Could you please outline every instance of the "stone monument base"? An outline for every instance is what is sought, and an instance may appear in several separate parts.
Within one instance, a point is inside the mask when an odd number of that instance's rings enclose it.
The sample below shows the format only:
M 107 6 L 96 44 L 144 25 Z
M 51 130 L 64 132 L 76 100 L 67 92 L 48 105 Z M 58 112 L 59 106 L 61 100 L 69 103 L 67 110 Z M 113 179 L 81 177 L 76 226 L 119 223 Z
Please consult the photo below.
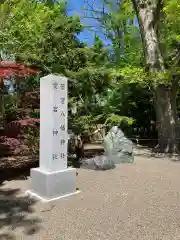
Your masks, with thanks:
M 34 168 L 32 169 L 31 170 L 31 184 L 32 190 L 29 190 L 25 193 L 27 194 L 31 197 L 36 198 L 43 201 L 50 201 L 57 200 L 61 198 L 65 197 L 78 193 L 78 191 L 76 191 L 76 169 L 74 168 L 68 168 L 63 170 L 48 172 L 50 171 L 45 171 L 39 168 Z

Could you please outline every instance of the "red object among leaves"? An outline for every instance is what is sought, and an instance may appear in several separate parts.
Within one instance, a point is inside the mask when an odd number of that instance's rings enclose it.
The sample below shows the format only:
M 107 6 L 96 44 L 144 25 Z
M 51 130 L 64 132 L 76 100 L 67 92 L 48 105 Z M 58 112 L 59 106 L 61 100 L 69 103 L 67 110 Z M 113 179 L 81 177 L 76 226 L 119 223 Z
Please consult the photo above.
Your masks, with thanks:
M 18 120 L 12 121 L 6 125 L 4 131 L 4 135 L 12 138 L 18 138 L 18 135 L 21 135 L 22 133 L 23 128 L 27 126 L 30 127 L 35 128 L 39 128 L 40 124 L 40 119 L 38 118 L 39 119 L 34 118 L 30 118 L 28 119 Z
M 23 77 L 33 75 L 37 75 L 38 73 L 38 71 L 24 65 L 16 62 L 10 61 L 0 61 L 0 78 L 10 78 L 14 76 Z
M 28 119 L 19 120 L 13 121 L 11 122 L 6 125 L 4 130 L 1 134 L 3 135 L 0 135 L 0 157 L 5 156 L 11 156 L 17 154 L 28 153 L 29 149 L 30 150 L 26 144 L 24 143 L 23 138 L 25 137 L 24 132 L 25 128 L 27 127 L 31 129 L 37 129 L 37 131 L 39 131 L 40 121 L 40 119 L 30 118 Z M 37 144 L 37 148 L 39 148 L 38 146 Z

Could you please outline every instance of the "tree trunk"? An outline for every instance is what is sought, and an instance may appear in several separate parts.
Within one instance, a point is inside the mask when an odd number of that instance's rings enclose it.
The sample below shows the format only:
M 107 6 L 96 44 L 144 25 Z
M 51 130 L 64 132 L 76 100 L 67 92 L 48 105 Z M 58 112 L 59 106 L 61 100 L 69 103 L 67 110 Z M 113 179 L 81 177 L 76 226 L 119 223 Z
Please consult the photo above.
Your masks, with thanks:
M 163 152 L 176 152 L 177 148 L 176 143 L 176 121 L 173 110 L 172 105 L 172 93 L 170 89 L 164 86 L 158 86 L 156 90 L 155 103 L 156 110 L 158 122 L 159 122 L 158 130 L 159 142 L 160 151 Z
M 132 0 L 138 18 L 141 31 L 142 43 L 143 41 L 146 62 L 148 69 L 152 76 L 158 73 L 165 73 L 164 60 L 159 46 L 158 31 L 159 16 L 161 8 L 161 0 L 159 0 L 157 4 L 154 4 L 154 1 L 140 0 Z M 155 81 L 153 81 L 154 97 L 155 102 L 156 118 L 158 125 L 157 127 L 159 139 L 159 147 L 161 152 L 173 152 L 177 150 L 176 139 L 176 108 L 174 96 L 172 98 L 172 88 L 163 84 L 158 83 L 158 79 Z

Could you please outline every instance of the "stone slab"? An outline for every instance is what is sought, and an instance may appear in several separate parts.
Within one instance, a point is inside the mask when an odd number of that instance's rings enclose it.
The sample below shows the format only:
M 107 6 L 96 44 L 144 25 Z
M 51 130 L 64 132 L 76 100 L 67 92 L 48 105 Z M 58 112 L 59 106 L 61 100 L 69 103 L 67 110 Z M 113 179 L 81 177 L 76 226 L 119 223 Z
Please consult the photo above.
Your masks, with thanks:
M 60 76 L 51 74 L 40 79 L 40 169 L 48 171 L 59 171 L 67 168 L 67 156 L 68 134 L 68 82 L 67 78 Z

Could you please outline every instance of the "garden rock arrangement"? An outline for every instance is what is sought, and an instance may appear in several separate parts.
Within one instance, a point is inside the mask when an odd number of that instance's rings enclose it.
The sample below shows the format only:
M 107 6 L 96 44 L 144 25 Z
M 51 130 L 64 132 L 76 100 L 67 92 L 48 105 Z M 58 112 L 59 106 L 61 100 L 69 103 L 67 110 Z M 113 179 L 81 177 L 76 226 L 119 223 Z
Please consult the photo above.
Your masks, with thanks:
M 82 162 L 81 168 L 95 170 L 107 170 L 115 168 L 115 165 L 113 161 L 109 158 L 103 155 L 99 155 L 101 156 L 96 156 L 92 158 L 87 159 Z
M 121 129 L 116 126 L 112 127 L 106 136 L 104 140 L 104 143 L 105 155 L 108 159 L 116 164 L 122 163 L 124 162 L 128 163 L 132 163 L 134 162 L 133 145 L 132 141 L 131 141 L 125 137 L 125 136 Z
M 124 163 L 132 163 L 134 162 L 133 143 L 128 139 L 125 136 L 121 129 L 116 126 L 113 126 L 106 136 L 104 140 L 104 147 L 105 153 L 102 155 L 93 157 L 88 159 L 83 159 L 81 167 L 83 168 L 97 170 L 106 170 L 115 168 L 115 164 Z

